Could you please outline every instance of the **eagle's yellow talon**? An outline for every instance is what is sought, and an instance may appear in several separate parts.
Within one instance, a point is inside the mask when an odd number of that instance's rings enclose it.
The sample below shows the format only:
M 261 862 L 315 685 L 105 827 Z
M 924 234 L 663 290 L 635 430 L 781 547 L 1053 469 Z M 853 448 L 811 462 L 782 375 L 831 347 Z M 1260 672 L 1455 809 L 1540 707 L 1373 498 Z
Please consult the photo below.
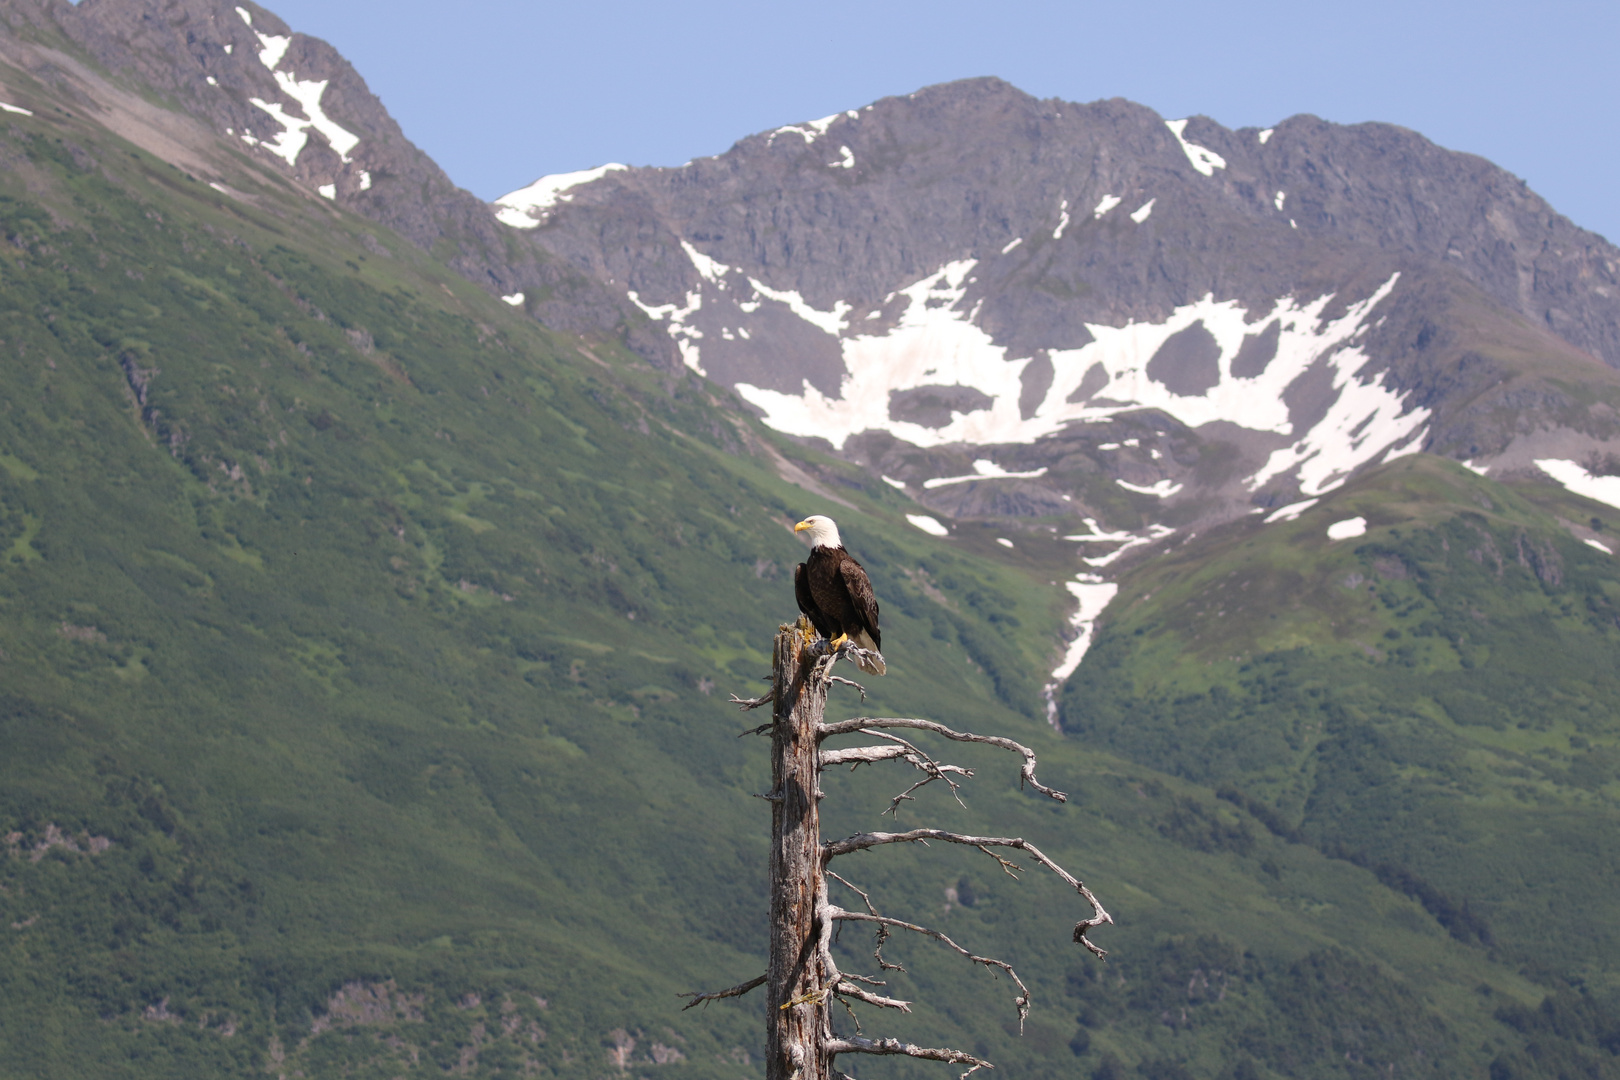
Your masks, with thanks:
M 831 648 L 836 651 L 849 641 L 849 635 L 846 633 L 842 633 L 830 642 Z

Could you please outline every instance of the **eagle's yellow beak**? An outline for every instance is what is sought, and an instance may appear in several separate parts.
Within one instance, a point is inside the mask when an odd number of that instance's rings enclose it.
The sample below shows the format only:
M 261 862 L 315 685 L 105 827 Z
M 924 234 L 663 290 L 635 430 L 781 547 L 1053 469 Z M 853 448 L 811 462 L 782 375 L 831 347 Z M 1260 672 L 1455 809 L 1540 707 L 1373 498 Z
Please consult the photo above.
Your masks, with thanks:
M 811 527 L 810 521 L 806 520 L 798 523 L 794 526 L 794 531 L 797 532 L 802 531 Z

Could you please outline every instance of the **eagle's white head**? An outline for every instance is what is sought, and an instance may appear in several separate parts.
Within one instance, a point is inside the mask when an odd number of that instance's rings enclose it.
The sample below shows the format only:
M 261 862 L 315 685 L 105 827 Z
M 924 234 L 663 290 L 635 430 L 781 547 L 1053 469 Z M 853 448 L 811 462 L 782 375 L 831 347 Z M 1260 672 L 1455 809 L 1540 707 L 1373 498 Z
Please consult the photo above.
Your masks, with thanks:
M 838 548 L 842 546 L 837 526 L 831 518 L 819 515 L 813 515 L 796 524 L 794 528 L 796 532 L 808 532 L 812 546 L 819 547 Z

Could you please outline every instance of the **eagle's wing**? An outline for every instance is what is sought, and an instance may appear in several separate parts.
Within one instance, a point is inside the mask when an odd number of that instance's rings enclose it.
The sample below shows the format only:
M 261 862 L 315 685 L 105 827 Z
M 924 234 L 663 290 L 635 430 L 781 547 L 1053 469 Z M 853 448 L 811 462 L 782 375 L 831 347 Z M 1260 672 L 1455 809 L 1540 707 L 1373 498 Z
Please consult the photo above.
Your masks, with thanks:
M 855 612 L 864 624 L 872 639 L 874 646 L 881 649 L 881 636 L 879 628 L 879 606 L 864 568 L 853 558 L 846 554 L 840 568 L 842 580 Z
M 822 635 L 830 639 L 833 635 L 829 633 L 825 618 L 810 592 L 808 567 L 804 562 L 794 566 L 794 589 L 798 608 L 810 621 Z

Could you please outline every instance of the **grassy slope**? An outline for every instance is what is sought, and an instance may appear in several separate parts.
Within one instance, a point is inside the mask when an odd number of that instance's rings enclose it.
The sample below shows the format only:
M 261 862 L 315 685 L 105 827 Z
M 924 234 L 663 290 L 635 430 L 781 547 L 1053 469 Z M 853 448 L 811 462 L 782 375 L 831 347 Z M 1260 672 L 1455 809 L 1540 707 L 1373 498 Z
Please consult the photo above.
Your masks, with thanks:
M 1256 812 L 1279 836 L 1371 869 L 1385 882 L 1419 901 L 1454 937 L 1553 986 L 1572 977 L 1606 1000 L 1620 971 L 1614 887 L 1620 720 L 1620 564 L 1568 532 L 1612 525 L 1612 509 L 1538 485 L 1504 487 L 1437 458 L 1413 457 L 1383 466 L 1287 524 L 1243 522 L 1189 544 L 1134 573 L 1089 661 L 1064 692 L 1064 723 L 1084 740 L 1207 785 Z M 1329 541 L 1326 525 L 1355 515 L 1368 519 L 1366 536 Z
M 1061 808 L 1013 790 L 1009 763 L 963 754 L 982 771 L 965 813 L 925 796 L 927 819 L 1027 835 L 1088 878 L 1119 918 L 1106 968 L 1066 943 L 1074 908 L 1049 881 L 1012 882 L 950 852 L 861 857 L 848 869 L 892 911 L 933 916 L 961 941 L 1015 960 L 1037 996 L 1027 1036 L 1012 1037 L 1007 988 L 908 941 L 888 946 L 912 970 L 894 980 L 917 1014 L 871 1027 L 987 1051 L 1016 1076 L 1106 1075 L 1139 1062 L 1147 1075 L 1483 1074 L 1485 1061 L 1529 1044 L 1491 1014 L 1504 1001 L 1534 1006 L 1544 991 L 1482 945 L 1458 941 L 1416 900 L 1346 860 L 1273 835 L 1205 787 L 1087 745 L 1055 739 L 1039 722 L 1037 692 L 1060 614 L 1044 581 L 906 526 L 898 493 L 838 487 L 851 509 L 787 485 L 697 380 L 656 378 L 610 350 L 552 337 L 384 234 L 389 258 L 358 242 L 369 226 L 245 171 L 234 181 L 258 206 L 226 198 L 70 116 L 3 120 L 9 166 L 0 183 L 0 671 L 0 829 L 15 846 L 0 868 L 5 957 L 0 970 L 0 1073 L 41 1077 L 215 1075 L 385 1076 L 455 1067 L 480 1075 L 600 1076 L 617 1029 L 637 1038 L 635 1072 L 701 1076 L 757 1074 L 758 1002 L 677 1013 L 674 991 L 747 979 L 762 963 L 764 749 L 720 698 L 756 685 L 774 623 L 792 613 L 786 573 L 801 552 L 785 523 L 809 511 L 838 514 L 883 595 L 892 676 L 875 684 L 871 710 L 919 714 L 1030 740 L 1073 803 Z M 829 777 L 829 832 L 873 825 L 894 781 Z M 862 1063 L 862 1075 L 939 1075 L 938 1069 Z M 39 848 L 55 828 L 98 854 Z

